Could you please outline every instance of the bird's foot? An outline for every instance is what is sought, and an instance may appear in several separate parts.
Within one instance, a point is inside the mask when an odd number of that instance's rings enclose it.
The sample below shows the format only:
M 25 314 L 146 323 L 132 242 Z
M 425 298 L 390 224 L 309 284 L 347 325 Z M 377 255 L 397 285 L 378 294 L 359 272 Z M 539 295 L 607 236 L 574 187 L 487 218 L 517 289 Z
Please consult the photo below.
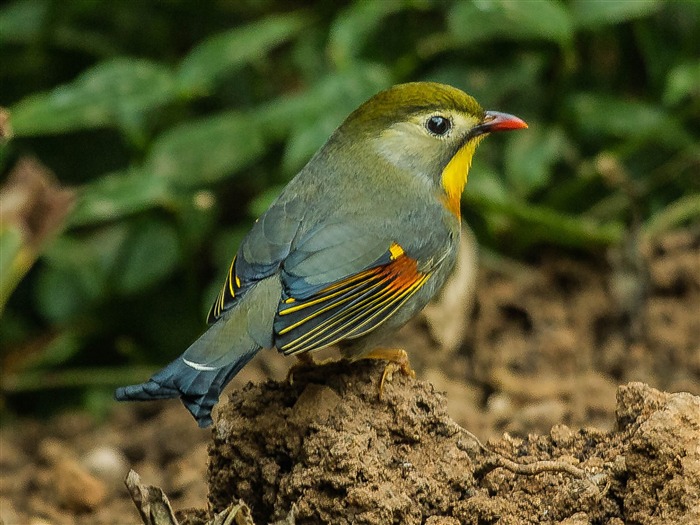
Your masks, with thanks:
M 397 348 L 379 348 L 363 356 L 362 359 L 384 360 L 388 362 L 382 374 L 379 386 L 379 397 L 381 400 L 383 393 L 384 385 L 386 381 L 391 381 L 393 377 L 393 373 L 398 370 L 408 377 L 415 378 L 416 376 L 415 371 L 411 368 L 408 356 L 405 350 Z

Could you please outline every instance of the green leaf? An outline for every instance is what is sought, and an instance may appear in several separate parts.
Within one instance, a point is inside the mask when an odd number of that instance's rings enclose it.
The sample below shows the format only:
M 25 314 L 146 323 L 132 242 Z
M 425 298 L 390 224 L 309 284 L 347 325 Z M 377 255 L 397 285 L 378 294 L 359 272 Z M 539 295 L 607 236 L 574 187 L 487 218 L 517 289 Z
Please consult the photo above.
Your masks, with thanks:
M 217 202 L 216 194 L 210 188 L 193 191 L 179 192 L 172 203 L 169 203 L 169 209 L 174 210 L 177 223 L 177 228 L 183 251 L 190 253 L 194 250 L 198 250 L 203 242 L 208 242 L 217 225 L 218 213 L 215 212 L 219 207 L 226 206 L 227 202 Z
M 137 292 L 153 285 L 167 277 L 175 269 L 180 257 L 180 248 L 178 238 L 174 228 L 164 221 L 145 220 L 140 221 L 132 227 L 119 252 L 112 276 L 112 284 L 119 293 L 128 294 Z
M 37 303 L 42 314 L 51 321 L 62 323 L 89 310 L 90 306 L 105 296 L 109 286 L 109 276 L 117 253 L 126 238 L 127 230 L 124 224 L 102 229 L 82 237 L 64 235 L 52 243 L 44 254 L 43 259 L 44 264 L 40 269 L 37 291 Z
M 12 123 L 15 136 L 26 136 L 63 133 L 74 130 L 112 126 L 135 126 L 146 111 L 172 101 L 176 95 L 173 78 L 167 67 L 141 59 L 119 58 L 108 62 L 101 63 L 79 76 L 72 82 L 58 87 L 48 92 L 36 94 L 22 100 L 11 109 Z
M 678 104 L 687 98 L 700 98 L 700 61 L 683 63 L 675 67 L 667 74 L 666 85 L 663 97 L 665 105 L 674 105 Z
M 500 39 L 515 41 L 538 39 L 563 44 L 570 42 L 573 36 L 573 27 L 568 11 L 562 3 L 552 0 L 481 0 L 470 2 L 456 2 L 447 17 L 449 31 L 455 42 L 465 47 Z
M 383 22 L 388 16 L 406 9 L 419 8 L 425 8 L 429 4 L 425 1 L 415 0 L 369 1 L 364 0 L 352 3 L 338 14 L 334 20 L 329 32 L 328 47 L 329 56 L 337 67 L 346 67 L 359 55 L 369 37 L 381 28 Z
M 232 228 L 224 229 L 217 234 L 215 238 L 212 253 L 213 262 L 219 270 L 222 278 L 214 280 L 222 285 L 225 278 L 224 272 L 227 271 L 234 256 L 239 246 L 249 231 L 252 226 L 252 220 L 251 223 Z
M 566 246 L 578 248 L 590 248 L 598 246 L 606 246 L 620 242 L 624 229 L 622 224 L 615 222 L 602 223 L 584 217 L 567 215 L 551 209 L 526 203 L 517 202 L 513 200 L 507 201 L 494 200 L 485 195 L 474 192 L 465 192 L 464 201 L 471 207 L 478 207 L 482 213 L 487 213 L 493 216 L 493 220 L 498 220 L 499 215 L 511 220 L 515 236 L 523 247 L 532 244 L 545 241 L 561 246 Z
M 563 130 L 556 127 L 544 127 L 531 124 L 530 129 L 525 133 L 515 134 L 509 138 L 505 151 L 505 172 L 510 186 L 522 197 L 526 197 L 536 191 L 548 185 L 551 179 L 553 165 L 562 158 L 570 146 Z
M 678 227 L 687 222 L 700 220 L 700 194 L 696 193 L 683 196 L 652 216 L 644 225 L 643 230 L 645 236 L 649 239 L 653 239 L 657 238 L 664 233 Z
M 251 223 L 238 226 L 233 228 L 223 229 L 217 234 L 213 241 L 212 257 L 212 261 L 217 269 L 217 274 L 213 282 L 220 288 L 226 278 L 226 274 L 235 255 L 240 245 L 252 226 L 252 220 Z M 212 301 L 215 299 L 212 295 Z
M 79 352 L 81 347 L 79 334 L 74 330 L 62 330 L 37 349 L 37 353 L 28 356 L 27 360 L 22 363 L 22 370 L 35 370 L 45 368 L 50 368 L 65 363 Z
M 308 19 L 304 16 L 294 13 L 288 13 L 281 16 L 269 16 L 262 20 L 214 36 L 197 45 L 181 62 L 178 73 L 178 81 L 183 90 L 191 92 L 205 92 L 211 89 L 222 74 L 248 63 L 259 60 L 271 50 L 293 37 L 308 25 Z
M 465 69 L 463 62 L 448 63 L 433 70 L 427 80 L 438 82 L 463 88 L 481 104 L 485 109 L 495 109 L 507 103 L 510 108 L 523 105 L 516 102 L 520 97 L 528 101 L 527 110 L 533 114 L 541 104 L 540 99 L 545 98 L 541 93 L 545 87 L 542 82 L 542 75 L 546 74 L 547 62 L 542 55 L 529 52 L 521 52 L 514 59 L 481 65 L 474 64 Z M 548 106 L 551 99 L 547 98 Z
M 694 143 L 692 138 L 683 130 L 678 121 L 657 106 L 641 102 L 618 99 L 590 93 L 582 93 L 571 96 L 568 104 L 572 111 L 575 122 L 580 131 L 593 137 L 611 136 L 627 140 L 653 140 L 676 148 Z
M 0 42 L 27 43 L 34 41 L 37 39 L 45 22 L 49 6 L 48 0 L 18 0 L 0 9 Z
M 104 175 L 95 181 L 84 186 L 80 189 L 77 202 L 68 220 L 69 226 L 83 226 L 117 219 L 143 210 L 161 206 L 170 200 L 170 193 L 166 179 L 156 177 L 142 169 L 133 168 L 127 171 Z
M 578 27 L 594 29 L 652 15 L 663 7 L 664 2 L 660 0 L 573 0 L 570 5 L 570 10 L 573 22 Z
M 89 367 L 67 368 L 48 370 L 31 370 L 15 374 L 8 374 L 3 379 L 3 390 L 14 393 L 36 391 L 44 391 L 48 389 L 75 388 L 90 386 L 101 387 L 114 387 L 120 385 L 137 383 L 155 372 L 154 367 L 140 366 L 134 366 L 119 368 L 112 366 L 108 367 Z
M 346 116 L 360 104 L 376 93 L 390 86 L 392 82 L 388 69 L 382 65 L 362 63 L 355 63 L 352 68 L 338 73 L 331 73 L 320 79 L 307 90 L 299 94 L 280 98 L 259 108 L 256 112 L 257 125 L 264 130 L 270 140 L 278 140 L 295 130 L 299 130 L 313 125 L 316 120 L 330 110 L 336 110 Z
M 283 159 L 283 168 L 286 173 L 292 173 L 301 168 L 311 156 L 328 138 L 332 132 L 350 113 L 371 96 L 391 85 L 391 79 L 387 69 L 380 65 L 357 63 L 351 68 L 338 73 L 332 73 L 320 80 L 310 89 L 299 95 L 283 98 L 259 109 L 256 113 L 257 124 L 268 134 L 270 141 L 290 135 Z
M 11 224 L 0 224 L 0 314 L 3 312 L 4 306 L 12 293 L 28 269 L 27 264 L 23 264 L 23 260 L 27 259 L 27 250 L 24 246 L 24 241 L 22 233 L 19 227 Z
M 266 148 L 261 127 L 256 119 L 247 114 L 232 112 L 228 112 L 211 117 L 183 124 L 161 135 L 153 145 L 152 150 L 143 169 L 154 176 L 166 179 L 180 187 L 186 188 L 197 187 L 215 182 L 247 167 L 263 155 Z
M 617 243 L 622 237 L 623 226 L 615 222 L 603 222 L 579 216 L 568 215 L 546 207 L 525 202 L 513 197 L 513 192 L 503 184 L 496 170 L 477 155 L 470 171 L 468 182 L 462 199 L 466 209 L 474 210 L 485 222 L 492 233 L 499 236 L 504 234 L 517 241 L 509 249 L 522 249 L 536 243 L 549 242 L 555 245 L 589 249 L 593 247 Z
M 333 132 L 343 121 L 351 111 L 344 108 L 329 109 L 323 115 L 318 117 L 312 124 L 303 123 L 293 130 L 286 146 L 282 162 L 283 172 L 291 174 L 301 169 L 318 149 L 324 144 Z
M 14 153 L 14 149 L 11 142 L 8 142 L 0 138 L 0 173 L 4 173 L 8 171 L 8 167 L 13 159 L 12 154 Z M 1 114 L 0 118 L 2 118 Z
M 95 286 L 95 282 L 91 279 L 87 268 L 82 267 L 79 272 L 74 272 L 66 268 L 50 267 L 42 269 L 38 276 L 37 281 L 36 304 L 43 317 L 54 323 L 65 323 L 91 306 L 100 293 L 100 289 Z
M 490 202 L 504 203 L 510 200 L 508 189 L 503 182 L 494 168 L 485 162 L 478 156 L 476 156 L 469 172 L 468 182 L 466 187 L 465 196 L 468 193 L 471 197 L 486 200 Z

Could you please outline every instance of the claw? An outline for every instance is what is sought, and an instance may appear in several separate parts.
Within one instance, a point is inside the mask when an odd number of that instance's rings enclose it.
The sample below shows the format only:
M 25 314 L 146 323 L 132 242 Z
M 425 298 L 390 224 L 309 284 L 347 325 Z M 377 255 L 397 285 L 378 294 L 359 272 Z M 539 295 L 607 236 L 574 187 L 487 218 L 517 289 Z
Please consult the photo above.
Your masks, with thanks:
M 385 381 L 391 381 L 393 377 L 393 373 L 398 370 L 408 377 L 415 378 L 416 376 L 415 371 L 411 368 L 408 355 L 404 349 L 392 349 L 380 348 L 374 350 L 368 354 L 363 356 L 362 359 L 369 359 L 384 360 L 388 362 L 382 374 L 379 386 L 379 398 L 382 399 Z
M 308 353 L 296 354 L 297 362 L 291 366 L 287 374 L 286 379 L 287 382 L 291 387 L 294 383 L 294 374 L 296 370 L 307 367 L 316 366 L 322 366 L 337 361 L 333 358 L 329 358 L 318 361 L 314 360 L 313 356 Z
M 292 387 L 294 383 L 294 374 L 296 370 L 303 367 L 312 366 L 316 364 L 313 358 L 309 353 L 304 353 L 296 355 L 297 361 L 290 368 L 287 373 L 286 378 L 286 382 Z

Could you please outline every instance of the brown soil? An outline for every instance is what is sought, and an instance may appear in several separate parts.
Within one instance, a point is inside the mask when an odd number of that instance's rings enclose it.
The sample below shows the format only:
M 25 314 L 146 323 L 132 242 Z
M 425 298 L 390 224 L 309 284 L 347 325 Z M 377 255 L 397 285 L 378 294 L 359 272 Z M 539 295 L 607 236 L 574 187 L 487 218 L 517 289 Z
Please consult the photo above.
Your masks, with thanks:
M 283 381 L 291 362 L 273 352 L 262 352 L 230 386 L 231 400 L 222 399 L 208 474 L 207 449 L 212 433 L 199 430 L 178 402 L 119 405 L 106 422 L 97 423 L 84 414 L 62 414 L 47 422 L 28 420 L 0 429 L 0 519 L 5 524 L 136 524 L 141 522 L 122 482 L 129 467 L 136 469 L 145 483 L 162 487 L 175 508 L 219 509 L 240 496 L 252 507 L 257 524 L 287 517 L 293 507 L 297 523 L 489 523 L 698 523 L 700 475 L 700 407 L 697 396 L 662 394 L 642 385 L 628 385 L 616 393 L 618 385 L 637 380 L 665 391 L 700 393 L 700 234 L 683 230 L 648 249 L 640 260 L 611 255 L 610 264 L 544 255 L 538 268 L 491 262 L 480 269 L 476 294 L 453 294 L 400 333 L 396 345 L 406 347 L 419 377 L 435 387 L 395 374 L 380 402 L 377 398 L 378 365 L 334 366 L 296 372 L 291 387 Z M 583 478 L 569 472 L 515 473 L 501 457 L 525 464 L 552 459 L 585 471 Z M 471 431 L 502 457 L 482 450 L 464 429 Z M 195 513 L 179 514 L 193 524 L 201 521 Z M 456 283 L 450 290 L 468 287 L 469 283 Z
M 548 435 L 519 438 L 504 437 L 482 449 L 472 435 L 447 416 L 445 399 L 429 383 L 400 377 L 385 386 L 381 401 L 377 396 L 383 365 L 366 363 L 352 368 L 335 364 L 296 373 L 294 385 L 269 381 L 234 393 L 216 423 L 209 467 L 210 508 L 218 513 L 240 498 L 251 506 L 257 524 L 283 520 L 291 514 L 297 524 L 330 523 L 339 524 L 504 523 L 609 523 L 617 518 L 618 523 L 698 523 L 700 519 L 700 397 L 689 394 L 664 394 L 638 382 L 618 389 L 617 428 L 611 432 L 589 429 L 575 431 L 563 425 L 555 426 Z

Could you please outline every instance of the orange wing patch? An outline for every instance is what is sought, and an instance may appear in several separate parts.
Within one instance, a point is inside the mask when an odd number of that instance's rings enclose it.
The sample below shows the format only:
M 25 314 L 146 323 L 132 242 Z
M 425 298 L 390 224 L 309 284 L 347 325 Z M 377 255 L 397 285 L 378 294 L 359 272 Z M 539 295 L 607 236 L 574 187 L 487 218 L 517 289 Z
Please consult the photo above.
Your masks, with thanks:
M 284 300 L 275 319 L 276 344 L 279 350 L 288 355 L 301 353 L 326 347 L 343 340 L 357 338 L 375 329 L 395 313 L 427 280 L 430 276 L 419 271 L 415 260 L 408 256 L 398 244 L 393 244 L 387 254 L 388 262 L 368 269 L 328 286 L 302 302 L 293 298 Z

